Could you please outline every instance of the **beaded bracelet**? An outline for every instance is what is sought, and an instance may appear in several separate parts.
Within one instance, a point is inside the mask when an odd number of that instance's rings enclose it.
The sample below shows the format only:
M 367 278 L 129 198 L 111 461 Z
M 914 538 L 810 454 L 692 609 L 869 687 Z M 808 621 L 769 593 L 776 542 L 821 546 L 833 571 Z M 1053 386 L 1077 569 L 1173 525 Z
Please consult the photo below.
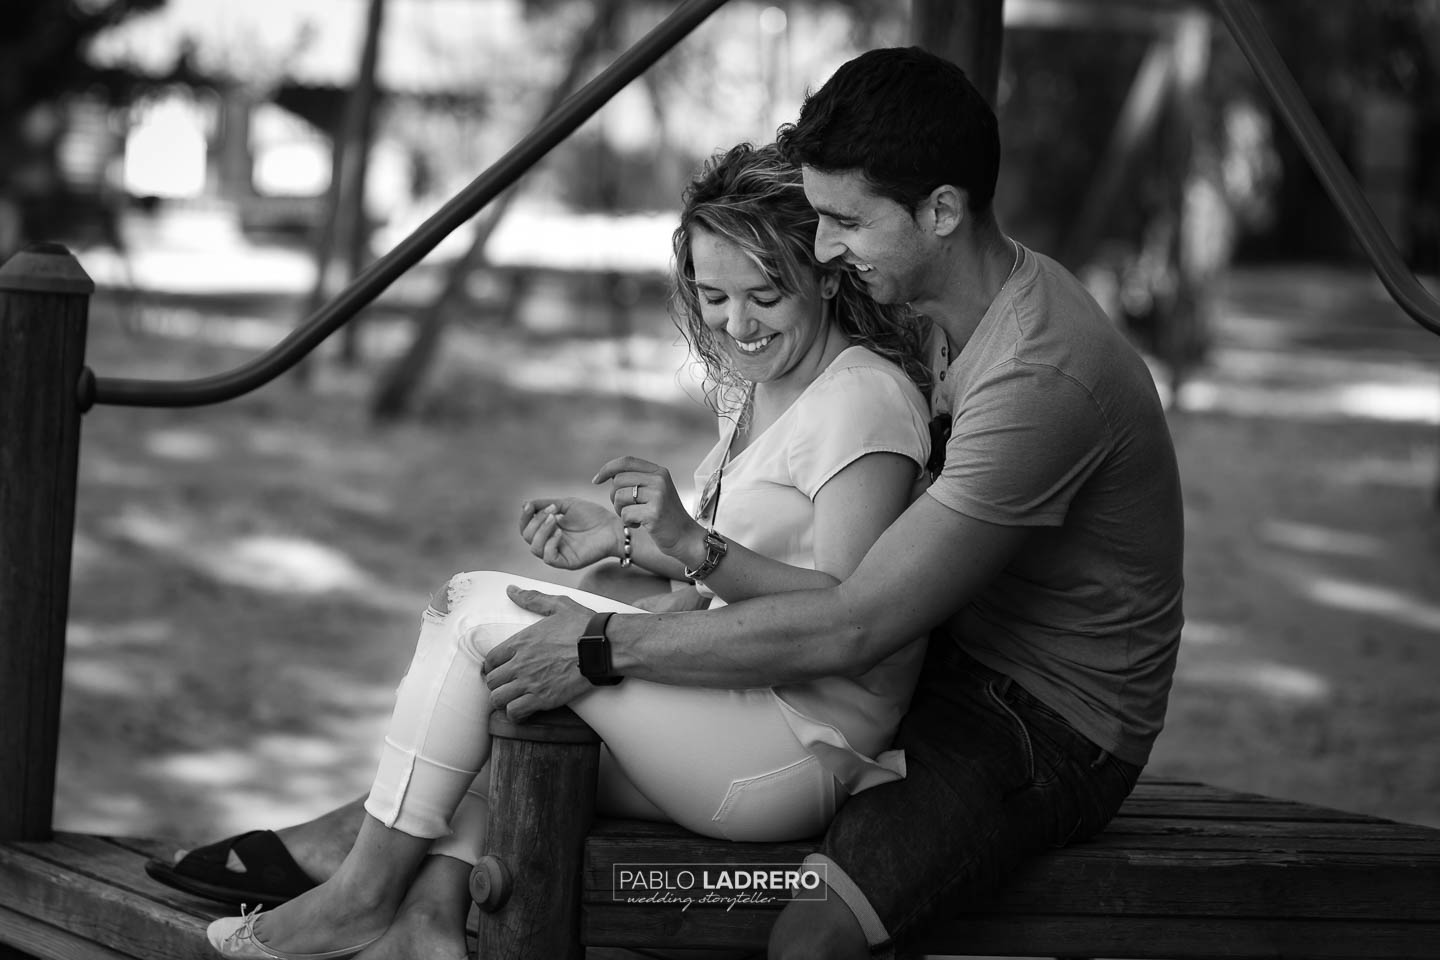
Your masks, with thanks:
M 630 529 L 627 527 L 623 527 L 623 553 L 620 565 L 622 568 L 630 566 L 632 562 L 632 538 Z

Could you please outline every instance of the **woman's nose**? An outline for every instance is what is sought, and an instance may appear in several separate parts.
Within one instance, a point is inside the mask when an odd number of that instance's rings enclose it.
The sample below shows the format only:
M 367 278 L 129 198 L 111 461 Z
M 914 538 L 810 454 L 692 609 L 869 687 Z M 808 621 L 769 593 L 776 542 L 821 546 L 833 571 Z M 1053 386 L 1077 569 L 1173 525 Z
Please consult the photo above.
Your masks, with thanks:
M 748 314 L 748 304 L 743 300 L 732 299 L 726 308 L 726 332 L 735 337 L 739 338 L 749 331 L 750 322 Z

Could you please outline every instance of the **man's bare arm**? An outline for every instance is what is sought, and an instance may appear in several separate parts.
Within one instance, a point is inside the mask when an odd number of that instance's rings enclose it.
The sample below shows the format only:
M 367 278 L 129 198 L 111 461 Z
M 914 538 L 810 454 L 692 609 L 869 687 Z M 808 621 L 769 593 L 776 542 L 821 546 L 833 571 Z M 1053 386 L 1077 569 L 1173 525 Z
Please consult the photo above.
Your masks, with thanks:
M 989 524 L 955 512 L 927 496 L 922 497 L 881 536 L 851 576 L 833 588 L 776 595 L 731 605 L 706 614 L 669 617 L 615 616 L 610 627 L 617 673 L 658 681 L 697 686 L 748 687 L 862 673 L 959 610 L 1010 561 L 1025 536 L 1025 529 Z
M 835 587 L 756 598 L 707 612 L 654 615 L 614 615 L 609 624 L 614 669 L 621 674 L 669 684 L 735 688 L 767 686 L 828 676 L 859 674 L 962 608 L 1005 567 L 1023 542 L 1028 529 L 986 523 L 956 512 L 923 495 L 880 537 L 851 576 Z M 566 703 L 590 688 L 575 666 L 575 642 L 590 613 L 576 603 L 526 591 L 511 591 L 519 605 L 550 616 L 497 646 L 487 661 L 487 680 L 498 706 L 505 706 L 517 717 Z

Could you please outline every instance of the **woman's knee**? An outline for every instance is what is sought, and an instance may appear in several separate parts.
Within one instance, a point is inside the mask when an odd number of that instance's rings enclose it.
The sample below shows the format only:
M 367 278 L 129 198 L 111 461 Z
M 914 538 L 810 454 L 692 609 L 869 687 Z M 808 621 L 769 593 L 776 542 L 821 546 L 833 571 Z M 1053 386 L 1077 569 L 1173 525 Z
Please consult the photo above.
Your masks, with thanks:
M 429 606 L 437 613 L 444 615 L 454 610 L 470 597 L 479 595 L 487 591 L 504 593 L 504 587 L 509 578 L 505 575 L 495 571 L 482 570 L 461 572 L 454 574 L 438 589 L 431 596 Z

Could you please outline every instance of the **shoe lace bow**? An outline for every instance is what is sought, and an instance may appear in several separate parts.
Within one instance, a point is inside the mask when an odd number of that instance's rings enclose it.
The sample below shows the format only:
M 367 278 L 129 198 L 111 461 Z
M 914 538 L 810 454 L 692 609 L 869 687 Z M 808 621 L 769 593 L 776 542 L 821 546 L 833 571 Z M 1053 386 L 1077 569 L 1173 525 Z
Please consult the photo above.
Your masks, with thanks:
M 242 944 L 247 940 L 254 940 L 254 926 L 264 906 L 258 904 L 253 910 L 247 910 L 247 905 L 242 903 L 241 925 L 235 929 L 225 941 L 227 945 L 231 944 L 238 946 Z

